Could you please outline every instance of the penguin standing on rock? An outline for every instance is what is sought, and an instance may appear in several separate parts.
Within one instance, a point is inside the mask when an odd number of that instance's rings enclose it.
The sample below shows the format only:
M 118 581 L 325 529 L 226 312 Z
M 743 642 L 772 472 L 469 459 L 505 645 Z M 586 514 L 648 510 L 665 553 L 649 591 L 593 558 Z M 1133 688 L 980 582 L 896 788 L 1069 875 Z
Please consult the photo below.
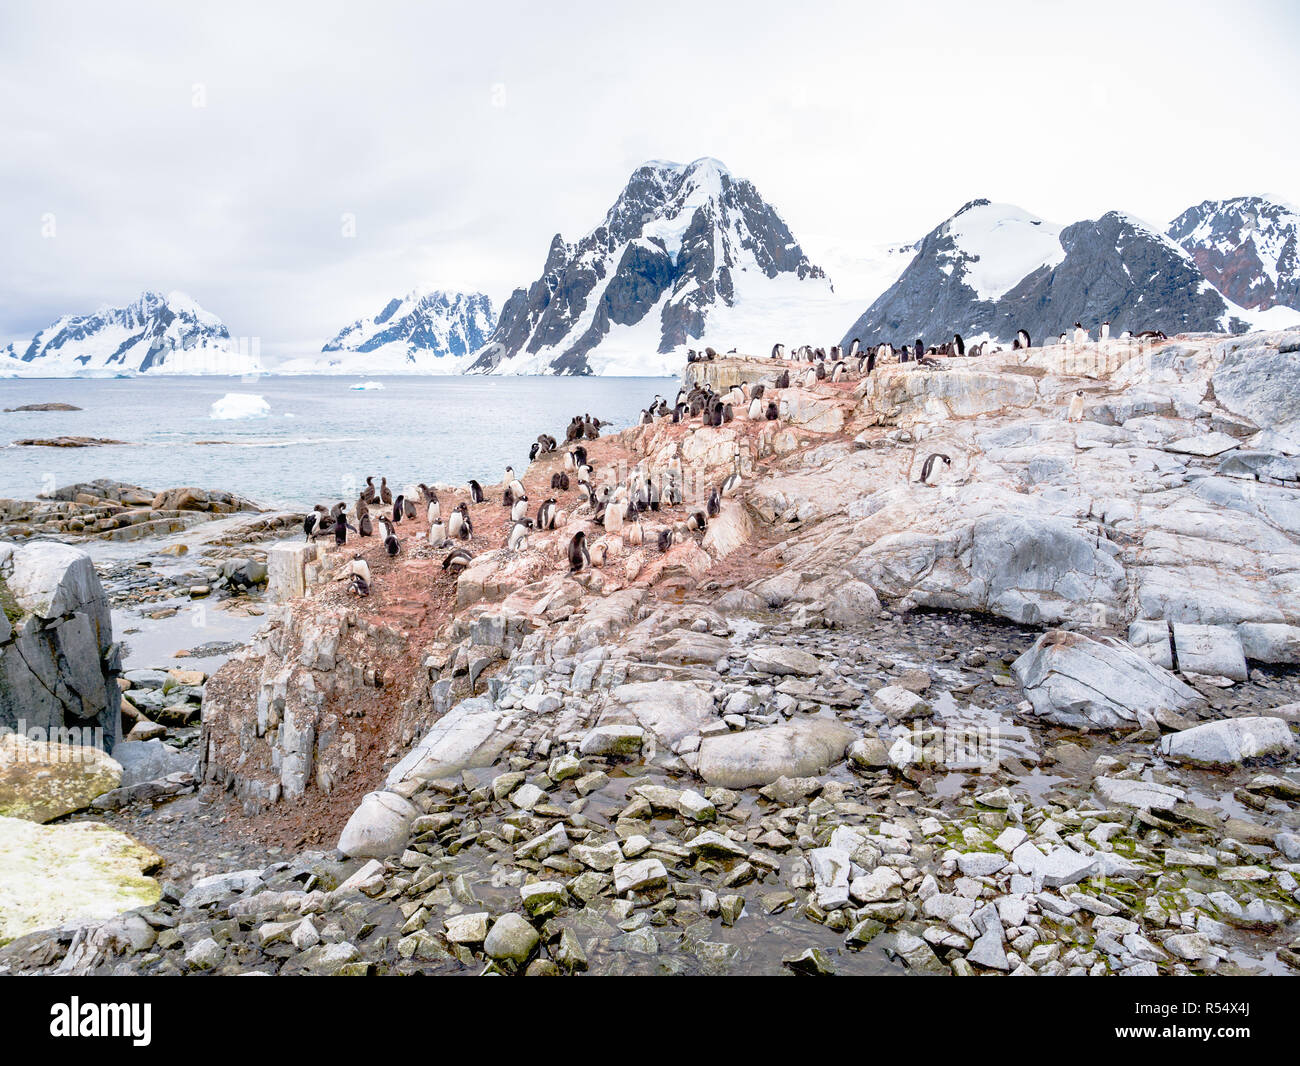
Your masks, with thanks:
M 1017 331 L 1015 342 L 1013 342 L 1013 349 L 1020 350 L 1032 347 L 1030 334 L 1024 328 Z
M 577 572 L 591 565 L 590 553 L 587 547 L 585 533 L 579 529 L 572 537 L 567 548 L 567 554 L 571 572 Z
M 1084 408 L 1084 393 L 1081 388 L 1071 397 L 1068 410 L 1067 421 L 1072 422 L 1080 422 L 1083 420 Z
M 482 488 L 479 482 L 471 479 L 469 482 L 469 490 L 472 503 L 477 504 L 484 502 L 484 496 Z
M 537 515 L 536 524 L 539 530 L 555 529 L 556 513 L 556 499 L 548 498 L 539 508 Z
M 514 522 L 521 522 L 527 513 L 529 499 L 525 496 L 520 496 L 515 501 L 512 507 L 511 517 Z
M 507 547 L 513 551 L 522 551 L 527 549 L 527 526 L 520 522 L 516 522 L 513 526 L 509 535 Z
M 427 520 L 430 525 L 440 522 L 441 517 L 441 512 L 440 501 L 435 497 L 428 502 L 427 513 Z
M 306 538 L 310 540 L 319 530 L 328 514 L 327 510 L 322 504 L 317 504 L 304 520 L 303 526 Z
M 932 484 L 929 480 L 934 470 L 936 460 L 941 461 L 947 467 L 951 467 L 951 459 L 948 455 L 940 453 L 932 453 L 924 461 L 919 479 L 920 483 L 929 485 Z
M 765 420 L 770 421 L 776 421 L 779 417 L 779 408 L 776 400 L 769 400 L 765 413 Z
M 402 519 L 405 512 L 404 503 L 405 497 L 399 494 L 394 501 L 392 507 L 392 522 L 399 523 Z

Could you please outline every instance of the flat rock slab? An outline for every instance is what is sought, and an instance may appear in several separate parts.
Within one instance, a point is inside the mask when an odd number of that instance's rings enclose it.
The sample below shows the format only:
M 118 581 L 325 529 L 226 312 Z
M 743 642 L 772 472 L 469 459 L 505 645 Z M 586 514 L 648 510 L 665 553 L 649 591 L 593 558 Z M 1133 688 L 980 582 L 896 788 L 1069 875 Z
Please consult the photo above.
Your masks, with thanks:
M 1239 446 L 1241 442 L 1235 438 L 1219 431 L 1186 437 L 1164 444 L 1164 451 L 1207 457 L 1215 456 Z
M 1172 810 L 1175 804 L 1187 797 L 1185 791 L 1176 787 L 1138 780 L 1129 780 L 1105 777 L 1097 777 L 1093 783 L 1095 791 L 1110 804 L 1148 810 L 1166 811 Z
M 45 826 L 23 819 L 0 817 L 0 900 L 0 945 L 35 930 L 53 928 L 72 922 L 105 920 L 129 910 L 153 905 L 161 896 L 160 885 L 146 873 L 161 864 L 161 858 L 123 833 L 99 823 L 75 823 Z
M 1203 700 L 1192 688 L 1124 642 L 1111 638 L 1092 639 L 1075 632 L 1048 630 L 1012 666 L 1037 716 L 1053 723 L 1085 730 L 1133 728 L 1155 722 L 1157 712 L 1181 713 Z
M 123 773 L 122 766 L 100 749 L 89 746 L 51 743 L 30 739 L 19 733 L 0 733 L 0 816 L 19 818 L 34 822 L 46 822 L 68 813 L 89 807 L 95 798 L 120 786 Z
M 684 737 L 696 733 L 707 724 L 717 721 L 713 698 L 708 690 L 692 682 L 667 680 L 665 681 L 626 684 L 615 687 L 610 693 L 600 718 L 600 723 L 634 725 L 653 733 L 665 744 L 672 748 Z
M 841 723 L 825 719 L 810 718 L 765 728 L 703 739 L 698 753 L 697 772 L 708 784 L 729 788 L 738 788 L 767 785 L 782 777 L 796 777 L 812 775 L 840 761 L 847 747 L 857 736 L 854 730 Z
M 750 650 L 747 660 L 750 667 L 761 673 L 775 675 L 817 676 L 821 671 L 820 661 L 810 653 L 795 648 L 773 647 L 761 647 Z
M 1165 735 L 1159 742 L 1160 752 L 1171 760 L 1206 765 L 1236 765 L 1251 759 L 1275 755 L 1288 755 L 1296 751 L 1296 742 L 1288 723 L 1280 717 L 1247 716 L 1202 724 L 1186 730 Z
M 1241 637 L 1233 627 L 1174 623 L 1172 627 L 1174 645 L 1179 669 L 1181 673 L 1228 677 L 1237 681 L 1245 681 L 1249 676 Z

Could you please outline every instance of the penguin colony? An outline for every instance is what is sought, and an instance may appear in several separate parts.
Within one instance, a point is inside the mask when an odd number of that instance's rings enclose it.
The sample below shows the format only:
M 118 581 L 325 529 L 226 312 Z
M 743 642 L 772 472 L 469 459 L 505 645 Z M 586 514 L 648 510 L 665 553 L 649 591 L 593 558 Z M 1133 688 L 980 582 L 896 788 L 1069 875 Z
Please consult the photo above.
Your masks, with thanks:
M 737 450 L 729 474 L 704 494 L 704 505 L 677 517 L 669 513 L 683 506 L 683 473 L 678 465 L 655 470 L 638 463 L 624 476 L 593 469 L 585 443 L 598 439 L 608 422 L 585 412 L 571 417 L 562 439 L 542 433 L 529 448 L 529 463 L 557 451 L 563 454 L 562 469 L 551 473 L 547 498 L 531 502 L 522 478 L 508 465 L 501 482 L 501 505 L 509 512 L 503 546 L 510 552 L 527 552 L 531 532 L 561 530 L 571 521 L 594 523 L 631 546 L 654 546 L 660 553 L 707 529 L 709 521 L 721 515 L 723 500 L 737 494 L 743 486 L 743 456 Z M 774 422 L 783 417 L 779 393 L 793 385 L 839 384 L 868 377 L 878 366 L 910 363 L 928 369 L 946 370 L 945 359 L 977 357 L 1003 350 L 988 340 L 970 344 L 957 332 L 948 340 L 927 346 L 922 338 L 863 346 L 855 337 L 847 348 L 774 345 L 769 358 L 780 366 L 766 382 L 738 384 L 719 394 L 708 383 L 680 388 L 672 402 L 657 393 L 639 416 L 640 426 L 659 422 L 716 427 L 740 420 Z M 438 490 L 424 483 L 394 495 L 386 477 L 367 476 L 350 514 L 344 501 L 315 505 L 302 524 L 308 540 L 333 536 L 336 547 L 346 547 L 349 533 L 379 540 L 390 558 L 403 552 L 403 534 L 444 553 L 441 568 L 452 576 L 471 565 L 477 553 L 494 548 L 475 536 L 474 511 L 495 505 L 480 480 L 469 480 L 456 503 L 440 500 Z M 564 555 L 571 573 L 603 565 L 606 547 L 603 540 L 592 542 L 588 530 L 578 529 L 567 540 Z M 357 551 L 340 577 L 356 595 L 368 596 L 375 584 L 367 561 Z M 925 459 L 917 482 L 930 487 L 953 460 L 936 452 Z M 1162 341 L 1167 337 L 1160 330 L 1123 331 L 1120 340 Z M 688 349 L 687 363 L 712 362 L 722 357 L 715 348 Z M 1084 404 L 1081 390 L 1070 398 L 1068 420 L 1081 420 Z M 1091 342 L 1090 332 L 1076 321 L 1071 338 L 1077 346 Z M 1033 346 L 1031 335 L 1021 328 L 1010 347 L 1020 351 Z M 1110 322 L 1101 323 L 1098 340 L 1110 339 Z M 426 530 L 409 530 L 422 516 L 427 524 Z M 1062 331 L 1057 340 L 1066 345 L 1072 334 Z

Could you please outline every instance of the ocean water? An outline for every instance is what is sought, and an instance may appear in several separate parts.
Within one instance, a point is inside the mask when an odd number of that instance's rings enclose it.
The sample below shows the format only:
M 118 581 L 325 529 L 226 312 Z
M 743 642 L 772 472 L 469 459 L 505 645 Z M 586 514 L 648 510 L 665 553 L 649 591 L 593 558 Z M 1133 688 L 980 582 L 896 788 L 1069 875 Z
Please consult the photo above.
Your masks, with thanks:
M 361 379 L 335 376 L 266 377 L 249 383 L 238 378 L 0 379 L 0 409 L 35 403 L 64 402 L 83 408 L 76 412 L 0 413 L 0 497 L 29 498 L 58 486 L 103 477 L 156 489 L 184 485 L 232 491 L 267 506 L 304 508 L 321 501 L 353 498 L 367 475 L 384 475 L 397 487 L 412 482 L 500 482 L 505 465 L 526 467 L 529 447 L 542 432 L 561 440 L 571 416 L 584 412 L 612 423 L 605 433 L 633 425 L 657 392 L 671 397 L 677 382 L 663 378 L 449 377 L 379 377 L 382 388 L 355 390 Z M 263 418 L 214 419 L 211 407 L 231 393 L 262 398 L 270 411 Z M 11 440 L 63 435 L 109 438 L 129 443 L 85 448 L 14 447 Z M 237 400 L 230 407 L 256 406 Z

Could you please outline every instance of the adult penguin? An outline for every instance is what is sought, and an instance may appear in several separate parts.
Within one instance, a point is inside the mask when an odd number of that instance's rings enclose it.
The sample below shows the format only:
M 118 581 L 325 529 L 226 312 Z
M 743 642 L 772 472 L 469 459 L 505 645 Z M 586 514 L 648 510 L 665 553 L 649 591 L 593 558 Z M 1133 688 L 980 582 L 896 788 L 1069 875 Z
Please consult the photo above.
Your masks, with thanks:
M 948 455 L 940 453 L 931 453 L 926 459 L 923 464 L 919 481 L 923 484 L 929 484 L 929 479 L 932 473 L 937 459 L 942 461 L 946 467 L 951 467 L 951 459 Z
M 661 504 L 661 493 L 659 485 L 650 478 L 646 478 L 646 489 L 649 508 L 652 512 L 659 512 Z
M 391 521 L 386 518 L 381 516 L 380 521 L 384 528 L 385 536 L 384 544 L 387 554 L 391 557 L 396 556 L 400 549 L 400 544 L 395 535 L 394 529 Z
M 925 355 L 925 347 L 921 338 L 917 338 L 914 347 L 914 355 L 916 360 L 918 361 Z
M 586 544 L 586 534 L 579 529 L 571 538 L 567 548 L 567 554 L 571 572 L 577 572 L 591 565 L 591 559 L 589 550 Z
M 357 528 L 350 525 L 347 520 L 345 513 L 341 513 L 335 518 L 334 530 L 335 542 L 337 547 L 341 547 L 345 545 L 348 531 L 358 532 Z
M 454 539 L 460 536 L 461 529 L 466 519 L 466 510 L 464 504 L 460 504 L 452 510 L 449 516 L 447 527 L 449 536 Z
M 555 498 L 548 498 L 538 509 L 536 523 L 539 530 L 555 529 L 556 503 Z
M 468 541 L 472 536 L 472 522 L 469 515 L 467 505 L 463 503 L 458 506 L 458 511 L 460 515 L 460 520 L 458 528 L 452 534 L 453 537 L 459 537 L 459 539 Z
M 476 504 L 480 504 L 484 502 L 484 494 L 480 483 L 476 480 L 471 479 L 468 484 L 472 503 Z
M 427 513 L 426 517 L 429 524 L 433 524 L 439 522 L 441 518 L 441 510 L 440 501 L 435 497 L 428 502 Z
M 393 502 L 392 509 L 392 522 L 399 523 L 402 519 L 405 513 L 404 503 L 405 499 L 404 495 L 399 494 Z
M 517 521 L 513 526 L 509 535 L 507 546 L 511 551 L 522 551 L 527 549 L 527 526 Z
M 512 507 L 511 517 L 513 522 L 520 522 L 527 513 L 529 499 L 525 496 L 520 496 L 516 500 Z
M 960 333 L 955 333 L 952 344 L 953 348 L 953 353 L 957 356 L 965 356 L 966 352 L 966 347 L 963 339 Z
M 868 352 L 866 360 L 866 372 L 869 376 L 874 370 L 877 358 L 877 348 L 870 348 Z
M 1070 400 L 1067 417 L 1067 421 L 1072 422 L 1079 422 L 1083 420 L 1085 406 L 1083 389 L 1078 389 Z
M 722 483 L 721 488 L 721 495 L 725 497 L 729 496 L 739 489 L 742 480 L 740 470 L 741 458 L 738 452 L 733 458 L 733 470 Z
M 463 548 L 455 548 L 442 560 L 442 568 L 446 571 L 454 573 L 462 570 L 469 566 L 473 559 L 472 553 Z
M 717 488 L 714 488 L 710 493 L 706 504 L 708 518 L 715 518 L 720 514 L 721 504 L 721 498 Z
M 393 501 L 392 493 L 387 485 L 386 477 L 381 477 L 380 502 L 385 505 L 391 505 Z
M 761 399 L 756 396 L 750 401 L 747 416 L 750 420 L 757 420 L 762 417 L 763 407 Z
M 1026 330 L 1021 329 L 1017 331 L 1015 342 L 1013 347 L 1017 349 L 1027 349 L 1031 347 L 1031 339 L 1030 335 Z
M 310 540 L 321 527 L 329 512 L 323 505 L 317 504 L 304 520 L 303 526 L 306 538 Z
M 772 349 L 771 356 L 772 359 L 777 360 L 784 358 L 784 345 L 780 343 L 775 343 Z

